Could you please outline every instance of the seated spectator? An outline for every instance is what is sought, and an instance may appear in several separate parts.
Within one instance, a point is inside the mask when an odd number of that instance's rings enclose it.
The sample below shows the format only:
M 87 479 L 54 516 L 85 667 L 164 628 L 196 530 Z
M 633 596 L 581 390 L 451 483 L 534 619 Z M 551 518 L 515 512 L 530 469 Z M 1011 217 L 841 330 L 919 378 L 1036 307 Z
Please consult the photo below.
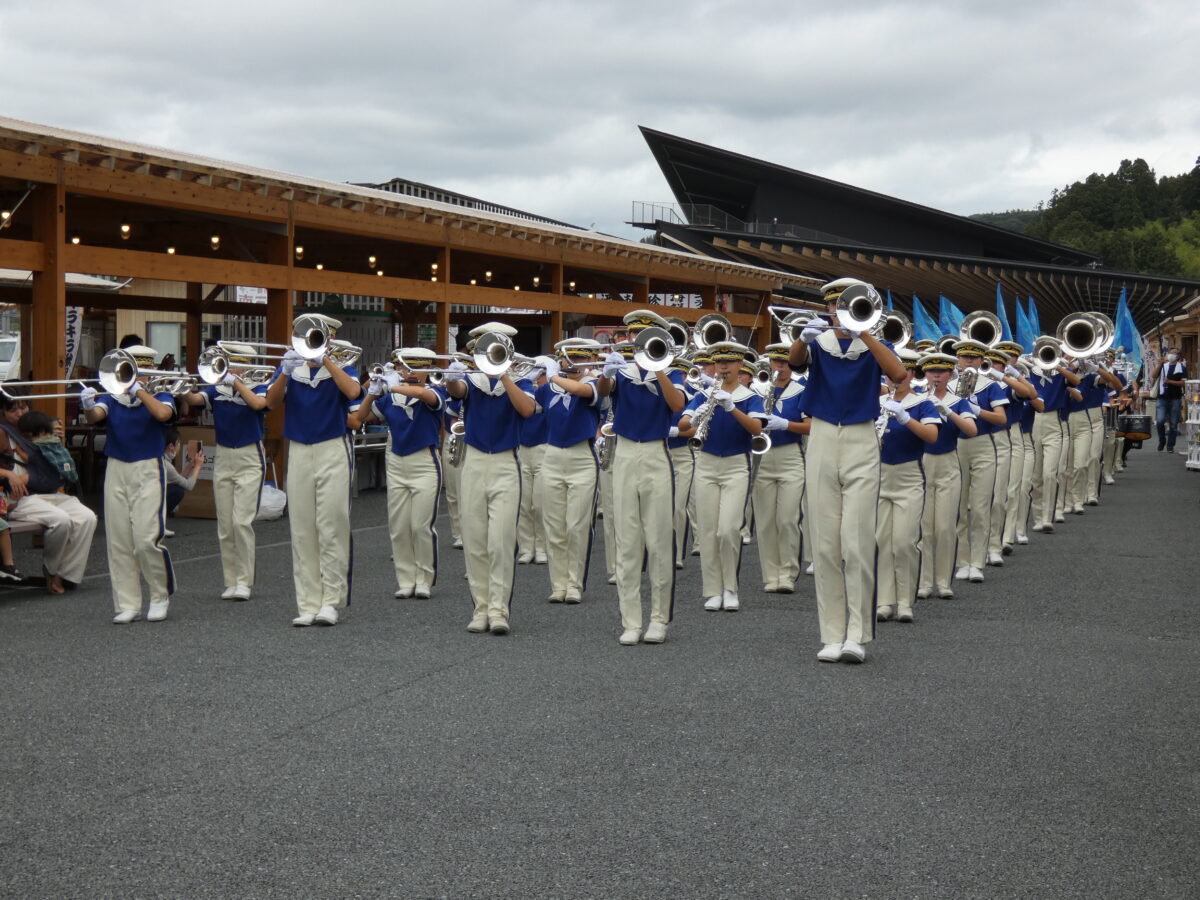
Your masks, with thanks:
M 172 515 L 181 502 L 187 492 L 194 488 L 196 479 L 201 468 L 206 461 L 206 457 L 202 450 L 189 460 L 185 460 L 184 472 L 177 470 L 173 462 L 180 449 L 181 439 L 177 428 L 172 427 L 167 432 L 164 456 L 167 478 L 167 515 Z M 166 529 L 165 536 L 170 537 L 174 536 L 174 532 Z
M 61 420 L 51 418 L 44 413 L 37 411 L 31 411 L 22 415 L 17 424 L 20 432 L 36 445 L 43 457 L 58 469 L 63 479 L 63 488 L 67 494 L 79 495 L 79 475 L 73 458 L 63 442 Z
M 65 490 L 66 480 L 63 473 L 19 427 L 19 422 L 28 412 L 27 399 L 0 394 L 0 477 L 8 479 L 9 521 L 35 523 L 44 527 L 44 572 L 48 591 L 58 595 L 75 586 L 82 580 L 97 522 L 95 513 Z M 41 413 L 42 420 L 32 419 L 30 427 L 53 433 L 54 423 Z
M 0 583 L 10 584 L 14 583 L 18 584 L 24 581 L 24 576 L 16 567 L 14 561 L 12 543 L 9 524 L 6 518 L 8 509 L 7 496 L 4 492 L 0 492 Z

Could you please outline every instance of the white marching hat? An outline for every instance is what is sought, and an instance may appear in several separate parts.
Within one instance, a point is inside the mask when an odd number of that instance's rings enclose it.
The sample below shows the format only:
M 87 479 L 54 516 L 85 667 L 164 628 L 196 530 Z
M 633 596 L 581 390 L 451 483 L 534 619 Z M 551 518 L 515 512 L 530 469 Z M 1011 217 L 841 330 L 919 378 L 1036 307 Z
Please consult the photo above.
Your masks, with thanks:
M 510 338 L 515 337 L 518 333 L 517 329 L 509 325 L 503 323 L 492 321 L 480 325 L 470 330 L 468 334 L 470 338 L 477 338 L 486 333 L 495 332 Z

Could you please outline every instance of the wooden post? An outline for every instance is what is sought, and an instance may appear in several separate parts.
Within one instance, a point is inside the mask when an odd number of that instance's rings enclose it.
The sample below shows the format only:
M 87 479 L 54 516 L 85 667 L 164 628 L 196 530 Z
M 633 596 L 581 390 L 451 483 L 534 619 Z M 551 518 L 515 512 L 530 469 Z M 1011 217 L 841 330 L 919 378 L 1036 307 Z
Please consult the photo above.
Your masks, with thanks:
M 288 271 L 287 289 L 268 289 L 267 298 L 265 342 L 290 346 L 293 320 L 295 316 L 294 303 L 294 292 L 291 288 L 294 259 L 294 223 L 290 215 L 287 236 L 269 236 L 267 248 L 267 262 L 274 265 L 286 266 Z M 278 480 L 277 487 L 285 490 L 287 470 L 286 441 L 283 436 L 283 407 L 268 414 L 266 431 L 268 456 L 274 449 L 275 476 Z
M 188 282 L 186 288 L 187 310 L 185 337 L 186 357 L 178 361 L 183 369 L 195 371 L 196 363 L 202 350 L 202 320 L 201 305 L 203 298 L 203 285 L 195 282 Z
M 633 296 L 634 305 L 640 307 L 644 307 L 649 305 L 649 282 L 648 278 L 634 285 Z
M 451 255 L 449 245 L 439 249 L 438 256 L 439 270 L 438 275 L 439 281 L 446 286 L 444 300 L 437 302 L 435 307 L 436 317 L 436 330 L 435 352 L 439 354 L 448 354 L 450 338 L 449 332 L 450 318 L 450 309 L 452 293 L 450 286 L 452 282 Z
M 717 285 L 704 285 L 700 287 L 701 303 L 702 308 L 708 310 L 716 310 L 716 303 Z
M 557 309 L 552 311 L 551 315 L 548 352 L 552 352 L 554 344 L 563 339 L 563 312 L 561 306 Z M 551 281 L 551 290 L 554 295 L 559 296 L 563 295 L 564 281 L 564 266 L 560 263 L 552 266 Z
M 41 272 L 34 271 L 32 277 L 32 306 L 29 327 L 32 359 L 32 380 L 62 379 L 66 377 L 66 284 L 62 253 L 65 243 L 65 190 L 61 182 L 62 173 L 60 164 L 60 184 L 40 184 L 30 197 L 33 215 L 33 239 L 43 244 L 45 264 Z M 54 417 L 65 419 L 65 398 L 60 398 L 33 401 L 32 406 Z M 47 386 L 43 393 L 63 393 L 52 386 Z

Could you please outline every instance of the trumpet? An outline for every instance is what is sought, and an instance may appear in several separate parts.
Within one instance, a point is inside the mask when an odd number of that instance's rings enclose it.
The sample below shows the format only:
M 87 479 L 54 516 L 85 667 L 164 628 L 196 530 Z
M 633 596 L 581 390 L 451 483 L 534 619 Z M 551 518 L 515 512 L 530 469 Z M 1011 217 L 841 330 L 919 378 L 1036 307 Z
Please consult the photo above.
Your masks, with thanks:
M 218 344 L 214 347 L 210 347 L 202 351 L 197 361 L 197 372 L 201 380 L 210 385 L 219 384 L 230 371 L 229 353 Z M 246 365 L 236 374 L 244 383 L 256 385 L 263 384 L 270 380 L 275 370 L 271 365 Z
M 361 348 L 347 342 L 332 338 L 328 324 L 315 316 L 301 315 L 294 322 L 292 338 L 292 349 L 311 362 L 317 362 L 328 354 L 338 366 L 352 365 L 357 362 L 362 352 Z
M 166 392 L 177 395 L 193 392 L 196 388 L 195 376 L 185 372 L 139 368 L 135 358 L 125 350 L 117 349 L 108 352 L 100 361 L 97 378 L 107 393 L 114 395 L 126 395 L 135 389 L 139 380 L 147 378 L 145 389 L 150 393 Z

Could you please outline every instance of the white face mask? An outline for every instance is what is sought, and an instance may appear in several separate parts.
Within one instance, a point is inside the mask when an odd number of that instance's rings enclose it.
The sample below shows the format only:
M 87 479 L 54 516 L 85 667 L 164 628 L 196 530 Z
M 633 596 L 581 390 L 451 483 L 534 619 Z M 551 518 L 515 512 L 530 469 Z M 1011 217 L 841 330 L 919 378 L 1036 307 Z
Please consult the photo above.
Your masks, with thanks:
M 1167 358 L 1168 362 L 1175 362 L 1178 358 L 1178 354 L 1173 352 L 1167 354 Z

